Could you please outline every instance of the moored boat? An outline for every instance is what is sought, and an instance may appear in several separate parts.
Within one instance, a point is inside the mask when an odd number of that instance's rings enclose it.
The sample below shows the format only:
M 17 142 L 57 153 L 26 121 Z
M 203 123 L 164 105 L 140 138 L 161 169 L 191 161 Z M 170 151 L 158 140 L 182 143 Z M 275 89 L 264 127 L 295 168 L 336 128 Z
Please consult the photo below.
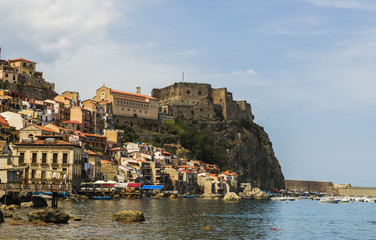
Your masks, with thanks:
M 325 198 L 321 198 L 319 201 L 319 203 L 337 203 L 341 201 L 342 200 L 332 197 L 323 197 Z
M 92 196 L 91 199 L 96 200 L 111 200 L 112 198 L 112 196 Z

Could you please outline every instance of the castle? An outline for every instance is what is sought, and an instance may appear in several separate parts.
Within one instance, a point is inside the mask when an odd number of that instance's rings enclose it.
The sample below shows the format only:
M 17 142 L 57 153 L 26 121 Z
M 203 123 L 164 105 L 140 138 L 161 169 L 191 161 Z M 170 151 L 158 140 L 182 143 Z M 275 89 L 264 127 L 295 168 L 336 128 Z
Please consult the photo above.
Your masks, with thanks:
M 219 120 L 235 120 L 239 121 L 242 119 L 253 121 L 254 117 L 251 110 L 251 105 L 245 101 L 234 101 L 233 98 L 232 93 L 228 92 L 226 88 L 220 88 L 216 89 L 212 88 L 210 84 L 181 82 L 159 89 L 152 89 L 152 97 L 157 98 L 159 102 L 160 110 L 164 113 L 175 118 L 192 119 Z

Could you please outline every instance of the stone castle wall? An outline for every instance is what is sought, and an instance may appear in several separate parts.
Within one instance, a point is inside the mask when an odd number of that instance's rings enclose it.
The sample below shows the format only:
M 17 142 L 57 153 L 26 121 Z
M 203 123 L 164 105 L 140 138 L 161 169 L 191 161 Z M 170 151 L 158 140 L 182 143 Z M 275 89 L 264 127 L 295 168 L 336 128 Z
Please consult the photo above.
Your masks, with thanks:
M 186 119 L 205 119 L 209 120 L 213 119 L 222 118 L 226 120 L 240 120 L 243 118 L 253 121 L 253 117 L 250 104 L 249 104 L 244 101 L 234 101 L 231 93 L 225 88 L 213 89 L 210 84 L 196 83 L 184 83 L 180 82 L 161 89 L 152 89 L 152 96 L 158 99 L 158 100 L 163 112 L 171 116 Z

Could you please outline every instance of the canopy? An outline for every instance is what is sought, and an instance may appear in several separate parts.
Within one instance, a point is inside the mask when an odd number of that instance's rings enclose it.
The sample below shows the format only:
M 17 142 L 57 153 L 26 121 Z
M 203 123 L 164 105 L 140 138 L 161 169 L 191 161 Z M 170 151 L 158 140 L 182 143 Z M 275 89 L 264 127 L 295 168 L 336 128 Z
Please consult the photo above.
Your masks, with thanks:
M 114 184 L 118 182 L 111 180 L 106 182 L 109 184 Z
M 142 184 L 143 183 L 128 183 L 127 187 L 129 187 L 140 188 Z
M 161 190 L 163 187 L 163 185 L 144 185 L 144 186 L 140 188 L 143 190 Z
M 102 184 L 106 183 L 106 182 L 102 180 L 97 180 L 99 181 L 94 182 L 94 184 Z

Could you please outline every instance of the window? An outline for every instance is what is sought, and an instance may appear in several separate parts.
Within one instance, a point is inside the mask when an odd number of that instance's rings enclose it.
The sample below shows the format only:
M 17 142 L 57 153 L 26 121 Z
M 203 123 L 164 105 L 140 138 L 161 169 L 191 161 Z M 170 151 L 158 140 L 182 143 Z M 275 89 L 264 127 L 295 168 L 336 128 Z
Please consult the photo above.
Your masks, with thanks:
M 188 90 L 187 89 L 186 94 L 190 94 L 190 91 Z
M 45 163 L 43 164 L 47 163 L 47 153 L 42 153 L 42 163 Z
M 32 170 L 31 174 L 31 178 L 35 178 L 36 176 L 36 170 Z
M 46 178 L 46 172 L 45 171 L 41 171 L 41 178 L 44 179 Z
M 57 162 L 58 154 L 57 153 L 53 153 L 53 164 L 57 164 Z
M 13 75 L 13 80 L 17 80 L 15 78 L 15 75 Z
M 37 153 L 32 153 L 32 163 L 36 163 L 37 157 Z
M 68 155 L 67 153 L 63 153 L 63 163 L 67 163 Z
M 7 72 L 5 75 L 6 79 L 8 76 Z
M 24 153 L 20 153 L 19 162 L 19 163 L 21 166 L 24 162 Z

